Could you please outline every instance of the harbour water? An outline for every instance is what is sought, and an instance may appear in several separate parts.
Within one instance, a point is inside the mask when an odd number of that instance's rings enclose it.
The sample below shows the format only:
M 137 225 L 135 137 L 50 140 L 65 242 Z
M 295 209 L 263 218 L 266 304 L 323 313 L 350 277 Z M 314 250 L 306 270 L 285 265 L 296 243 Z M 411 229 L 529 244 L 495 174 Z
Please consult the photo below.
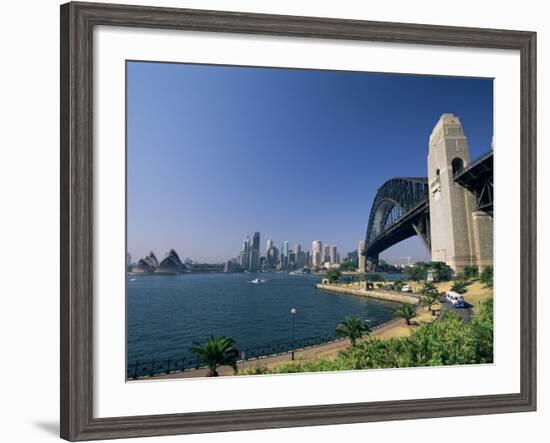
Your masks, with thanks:
M 193 341 L 204 342 L 210 335 L 217 336 L 224 335 L 234 339 L 239 350 L 256 349 L 276 343 L 289 342 L 292 334 L 290 310 L 295 307 L 294 334 L 296 342 L 309 338 L 330 336 L 338 324 L 348 315 L 359 315 L 372 327 L 392 319 L 397 304 L 362 297 L 326 292 L 314 288 L 314 284 L 322 281 L 319 275 L 295 275 L 276 273 L 265 273 L 259 274 L 241 273 L 229 274 L 217 273 L 213 274 L 186 274 L 174 276 L 145 275 L 128 277 L 127 304 L 127 363 L 176 358 L 197 358 L 188 351 Z M 260 284 L 250 283 L 255 277 L 266 281 Z

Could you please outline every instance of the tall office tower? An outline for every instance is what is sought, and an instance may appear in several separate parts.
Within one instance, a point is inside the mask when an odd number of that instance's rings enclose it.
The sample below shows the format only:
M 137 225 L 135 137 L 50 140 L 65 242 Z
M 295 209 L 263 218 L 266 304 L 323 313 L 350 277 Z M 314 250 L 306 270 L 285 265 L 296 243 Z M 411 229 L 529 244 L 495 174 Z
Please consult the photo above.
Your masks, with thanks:
M 366 270 L 366 261 L 365 250 L 366 252 L 365 245 L 365 240 L 360 240 L 358 245 L 358 249 L 357 253 L 358 255 L 358 268 L 359 272 L 365 272 Z
M 243 245 L 239 258 L 239 264 L 243 269 L 247 269 L 249 268 L 250 248 L 250 239 L 248 235 L 247 235 L 243 243 Z
M 311 266 L 311 252 L 308 250 L 306 253 L 306 266 Z
M 312 256 L 311 258 L 312 262 L 312 266 L 315 268 L 320 267 L 322 263 L 322 242 L 318 240 L 316 240 L 312 242 Z
M 338 263 L 337 251 L 337 247 L 334 245 L 332 245 L 330 249 L 330 262 L 331 264 L 335 264 Z
M 486 235 L 487 231 L 492 233 L 493 218 L 484 212 L 475 210 L 476 204 L 474 195 L 455 182 L 455 177 L 471 164 L 468 144 L 459 117 L 452 114 L 443 114 L 433 129 L 429 141 L 428 168 L 430 223 L 431 251 L 431 260 L 445 262 L 457 272 L 462 272 L 466 266 L 481 266 L 492 263 L 493 235 Z
M 324 251 L 323 259 L 323 263 L 330 262 L 330 247 L 327 241 L 327 244 L 325 244 Z
M 286 270 L 287 268 L 288 270 L 289 258 L 289 242 L 287 241 L 283 241 L 281 251 L 281 257 L 282 269 Z
M 297 269 L 301 269 L 306 266 L 306 253 L 302 250 L 301 245 L 297 244 L 296 246 L 295 244 L 295 264 Z
M 253 236 L 252 244 L 250 248 L 250 258 L 249 269 L 251 272 L 255 272 L 259 270 L 260 248 L 260 232 L 255 232 Z
M 266 254 L 269 249 L 273 247 L 273 241 L 271 238 L 267 241 L 266 250 Z
M 279 257 L 279 252 L 277 248 L 273 246 L 269 248 L 266 254 L 266 264 L 268 268 L 275 269 L 277 265 Z

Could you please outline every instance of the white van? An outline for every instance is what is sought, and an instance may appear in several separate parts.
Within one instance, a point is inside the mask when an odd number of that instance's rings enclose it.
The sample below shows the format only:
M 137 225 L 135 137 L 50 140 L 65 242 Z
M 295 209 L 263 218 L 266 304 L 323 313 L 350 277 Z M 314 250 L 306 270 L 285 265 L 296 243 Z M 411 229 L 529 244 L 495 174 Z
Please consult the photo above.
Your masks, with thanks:
M 446 300 L 454 307 L 459 308 L 463 308 L 464 306 L 464 297 L 458 293 L 453 291 L 447 291 L 446 294 Z
M 412 288 L 408 285 L 404 285 L 401 290 L 402 292 L 406 292 L 408 293 L 412 292 Z

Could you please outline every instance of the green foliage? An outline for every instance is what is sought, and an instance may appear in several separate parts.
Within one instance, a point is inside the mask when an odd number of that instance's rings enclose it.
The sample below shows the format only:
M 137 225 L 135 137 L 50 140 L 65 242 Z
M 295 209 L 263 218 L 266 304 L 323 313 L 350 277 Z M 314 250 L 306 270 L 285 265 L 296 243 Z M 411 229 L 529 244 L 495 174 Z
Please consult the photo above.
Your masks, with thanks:
M 466 266 L 464 270 L 464 277 L 467 279 L 472 279 L 477 278 L 479 271 L 477 266 Z
M 442 262 L 418 262 L 413 265 L 405 267 L 404 271 L 409 275 L 412 280 L 417 281 L 425 280 L 427 277 L 428 270 L 432 270 L 435 274 L 436 280 L 441 281 L 447 281 L 451 279 L 453 275 L 453 270 L 446 264 Z
M 452 284 L 451 290 L 460 294 L 464 294 L 466 292 L 469 282 L 464 274 L 457 274 L 454 279 L 453 282 L 453 286 Z
M 218 376 L 217 368 L 220 366 L 231 366 L 236 373 L 237 371 L 237 364 L 238 352 L 234 345 L 234 340 L 225 336 L 217 337 L 211 336 L 206 342 L 204 346 L 197 342 L 193 343 L 189 350 L 198 355 L 202 363 L 206 365 L 209 369 L 208 376 Z
M 406 303 L 405 303 L 400 306 L 400 308 L 396 310 L 394 315 L 399 318 L 404 318 L 408 326 L 411 324 L 410 320 L 416 316 L 416 310 L 414 305 Z
M 485 286 L 492 288 L 493 286 L 493 268 L 492 266 L 488 266 L 483 269 L 483 270 L 480 275 L 480 281 L 485 284 Z
M 433 311 L 432 309 L 433 305 L 438 301 L 439 296 L 437 291 L 432 290 L 428 290 L 428 292 L 424 293 L 425 295 L 421 302 L 423 306 L 427 306 L 433 316 L 435 313 L 434 309 Z
M 247 370 L 243 373 L 254 374 L 312 372 L 360 369 L 413 367 L 493 363 L 493 306 L 492 299 L 484 302 L 469 324 L 464 323 L 462 319 L 451 315 L 443 315 L 441 321 L 422 325 L 410 336 L 385 340 L 373 338 L 355 345 L 340 353 L 336 359 L 319 358 L 314 360 L 292 362 L 273 368 L 261 367 Z
M 347 262 L 341 263 L 340 266 L 339 270 L 343 272 L 354 271 L 356 271 L 358 268 L 358 261 L 349 261 Z
M 339 270 L 333 269 L 331 270 L 330 270 L 326 273 L 326 277 L 330 283 L 335 283 L 341 277 L 341 273 Z
M 433 283 L 431 282 L 426 282 L 423 286 L 420 291 L 423 294 L 436 293 L 437 295 L 437 289 Z
M 337 336 L 342 336 L 349 337 L 352 346 L 355 346 L 357 340 L 370 333 L 370 328 L 360 317 L 356 316 L 349 316 L 344 319 L 344 321 L 337 326 L 335 332 Z

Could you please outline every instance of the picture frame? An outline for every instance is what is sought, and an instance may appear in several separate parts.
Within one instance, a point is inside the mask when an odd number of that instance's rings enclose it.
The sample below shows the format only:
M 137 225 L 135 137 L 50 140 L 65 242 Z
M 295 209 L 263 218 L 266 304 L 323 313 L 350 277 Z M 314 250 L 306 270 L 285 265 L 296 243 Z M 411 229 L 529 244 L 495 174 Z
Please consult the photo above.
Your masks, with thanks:
M 61 116 L 61 203 L 60 207 L 61 227 L 61 338 L 60 342 L 61 358 L 61 438 L 71 441 L 305 426 L 533 411 L 536 406 L 536 33 L 531 32 L 305 17 L 74 2 L 61 5 Z M 472 48 L 508 49 L 519 51 L 521 68 L 521 141 L 520 145 L 521 165 L 521 227 L 520 312 L 521 326 L 520 349 L 520 393 L 471 396 L 274 408 L 98 418 L 93 415 L 94 393 L 93 341 L 94 323 L 93 296 L 94 259 L 93 242 L 94 205 L 93 142 L 93 29 L 98 26 L 108 26 L 264 35 L 289 37 L 330 39 Z

